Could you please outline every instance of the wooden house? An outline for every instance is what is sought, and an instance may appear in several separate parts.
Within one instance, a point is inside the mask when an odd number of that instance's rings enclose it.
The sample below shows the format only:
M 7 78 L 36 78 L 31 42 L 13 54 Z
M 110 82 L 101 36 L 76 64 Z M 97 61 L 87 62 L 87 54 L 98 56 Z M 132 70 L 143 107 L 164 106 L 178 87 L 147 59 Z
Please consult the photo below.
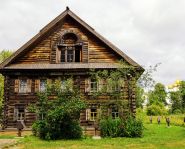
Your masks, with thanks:
M 118 68 L 117 64 L 119 60 L 122 60 L 132 67 L 141 74 L 144 70 L 142 67 L 130 58 L 115 46 L 95 31 L 95 30 L 82 20 L 67 7 L 65 11 L 43 28 L 41 29 L 39 33 L 26 43 L 11 56 L 0 65 L 0 71 L 4 77 L 4 119 L 3 124 L 5 128 L 15 128 L 17 120 L 24 120 L 26 127 L 30 127 L 36 118 L 35 114 L 28 111 L 27 107 L 30 103 L 34 103 L 37 99 L 36 92 L 45 90 L 46 79 L 52 81 L 62 77 L 69 73 L 73 74 L 74 78 L 80 86 L 80 90 L 85 96 L 89 104 L 87 109 L 83 111 L 80 116 L 80 121 L 82 126 L 91 127 L 94 123 L 92 122 L 96 121 L 99 110 L 103 104 L 107 104 L 111 99 L 114 104 L 114 99 L 101 98 L 97 99 L 92 99 L 88 93 L 97 89 L 97 83 L 93 82 L 93 80 L 86 81 L 88 78 L 88 73 L 90 69 L 101 70 L 112 70 Z M 123 100 L 129 101 L 131 112 L 135 113 L 136 106 L 135 105 L 135 87 L 136 79 L 133 74 L 132 77 L 125 78 L 125 84 L 122 91 L 125 92 L 125 97 Z M 122 112 L 111 104 L 106 110 L 108 115 L 116 117 Z M 128 86 L 129 82 L 131 86 Z M 131 89 L 132 93 L 129 93 Z

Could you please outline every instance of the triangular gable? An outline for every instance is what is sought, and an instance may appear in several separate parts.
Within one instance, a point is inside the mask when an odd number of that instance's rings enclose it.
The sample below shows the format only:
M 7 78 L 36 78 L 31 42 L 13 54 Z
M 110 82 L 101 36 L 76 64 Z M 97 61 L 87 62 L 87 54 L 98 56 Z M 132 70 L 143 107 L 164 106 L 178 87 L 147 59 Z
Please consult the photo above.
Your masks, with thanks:
M 25 50 L 33 44 L 54 27 L 54 26 L 68 15 L 71 17 L 86 29 L 96 37 L 104 43 L 109 47 L 115 52 L 119 55 L 130 64 L 133 66 L 143 70 L 143 68 L 133 60 L 124 53 L 119 49 L 103 37 L 95 31 L 95 30 L 82 20 L 76 15 L 67 7 L 67 9 L 52 21 L 42 29 L 41 28 L 40 32 L 36 35 L 19 49 L 10 57 L 1 64 L 0 67 L 2 69 L 9 64 L 18 57 L 18 55 L 24 52 L 25 52 Z

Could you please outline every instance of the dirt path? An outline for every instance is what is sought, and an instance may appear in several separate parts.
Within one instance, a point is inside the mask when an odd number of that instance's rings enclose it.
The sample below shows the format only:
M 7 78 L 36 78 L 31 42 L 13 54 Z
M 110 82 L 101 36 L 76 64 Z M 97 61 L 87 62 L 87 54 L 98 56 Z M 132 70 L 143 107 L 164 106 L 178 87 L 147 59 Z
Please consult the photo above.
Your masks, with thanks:
M 15 139 L 0 139 L 0 149 L 4 148 L 4 147 L 12 145 L 16 143 L 18 141 Z

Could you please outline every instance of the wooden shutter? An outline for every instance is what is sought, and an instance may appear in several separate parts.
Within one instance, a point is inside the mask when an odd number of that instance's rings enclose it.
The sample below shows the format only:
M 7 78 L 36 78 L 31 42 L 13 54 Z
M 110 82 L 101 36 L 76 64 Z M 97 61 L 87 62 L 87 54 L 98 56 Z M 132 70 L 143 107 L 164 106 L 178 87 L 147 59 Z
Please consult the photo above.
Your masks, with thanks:
M 32 80 L 31 79 L 27 79 L 27 92 L 30 93 L 31 91 L 32 84 Z
M 14 108 L 14 112 L 13 119 L 15 122 L 18 118 L 18 109 L 16 108 Z
M 87 92 L 85 93 L 90 92 L 90 80 L 91 79 L 87 78 L 85 80 L 85 92 Z
M 86 120 L 90 120 L 91 113 L 91 109 L 86 109 Z
M 19 81 L 20 83 L 19 79 L 15 79 L 14 86 L 14 92 L 17 93 L 19 92 Z
M 40 81 L 41 80 L 37 79 L 35 81 L 35 92 L 39 92 L 40 90 Z

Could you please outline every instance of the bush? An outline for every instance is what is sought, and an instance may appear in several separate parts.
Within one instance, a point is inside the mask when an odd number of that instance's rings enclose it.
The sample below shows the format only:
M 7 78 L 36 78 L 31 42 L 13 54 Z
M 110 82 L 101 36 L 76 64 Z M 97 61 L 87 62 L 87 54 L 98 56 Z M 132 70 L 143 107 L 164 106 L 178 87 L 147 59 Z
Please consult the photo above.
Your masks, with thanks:
M 165 108 L 163 107 L 165 106 L 159 106 L 154 104 L 147 107 L 147 115 L 155 115 L 153 116 L 159 115 L 163 115 L 167 114 L 167 112 Z
M 120 127 L 122 122 L 121 119 L 117 118 L 118 119 L 112 119 L 110 116 L 108 119 L 104 119 L 100 121 L 101 136 L 102 135 L 104 137 L 118 137 L 120 133 Z
M 29 110 L 32 112 L 36 112 L 37 116 L 38 116 L 38 120 L 33 124 L 32 129 L 34 135 L 42 139 L 50 140 L 63 139 L 77 139 L 82 137 L 82 130 L 79 123 L 80 112 L 85 108 L 85 102 L 81 99 L 82 97 L 78 90 L 73 89 L 73 90 L 68 89 L 67 87 L 64 89 L 61 88 L 61 83 L 59 82 L 54 83 L 56 84 L 52 84 L 51 88 L 48 87 L 45 92 L 40 92 L 37 94 L 38 98 L 37 103 L 34 104 L 29 106 Z M 49 98 L 51 94 L 55 94 L 55 100 L 50 100 Z M 69 84 L 71 83 L 71 79 L 67 82 L 65 82 Z
M 123 122 L 123 126 L 120 128 L 122 128 L 121 131 L 121 136 L 126 137 L 141 137 L 143 132 L 144 126 L 143 127 L 143 122 L 141 120 L 137 120 L 137 119 L 131 116 L 128 116 L 126 120 Z
M 179 109 L 175 109 L 173 112 L 173 114 L 182 114 L 182 111 Z
M 100 121 L 100 125 L 101 135 L 104 137 L 141 137 L 144 129 L 143 124 L 141 120 L 137 120 L 137 119 L 131 116 L 128 116 L 125 120 L 119 119 L 121 118 L 114 119 L 110 118 L 106 119 Z

